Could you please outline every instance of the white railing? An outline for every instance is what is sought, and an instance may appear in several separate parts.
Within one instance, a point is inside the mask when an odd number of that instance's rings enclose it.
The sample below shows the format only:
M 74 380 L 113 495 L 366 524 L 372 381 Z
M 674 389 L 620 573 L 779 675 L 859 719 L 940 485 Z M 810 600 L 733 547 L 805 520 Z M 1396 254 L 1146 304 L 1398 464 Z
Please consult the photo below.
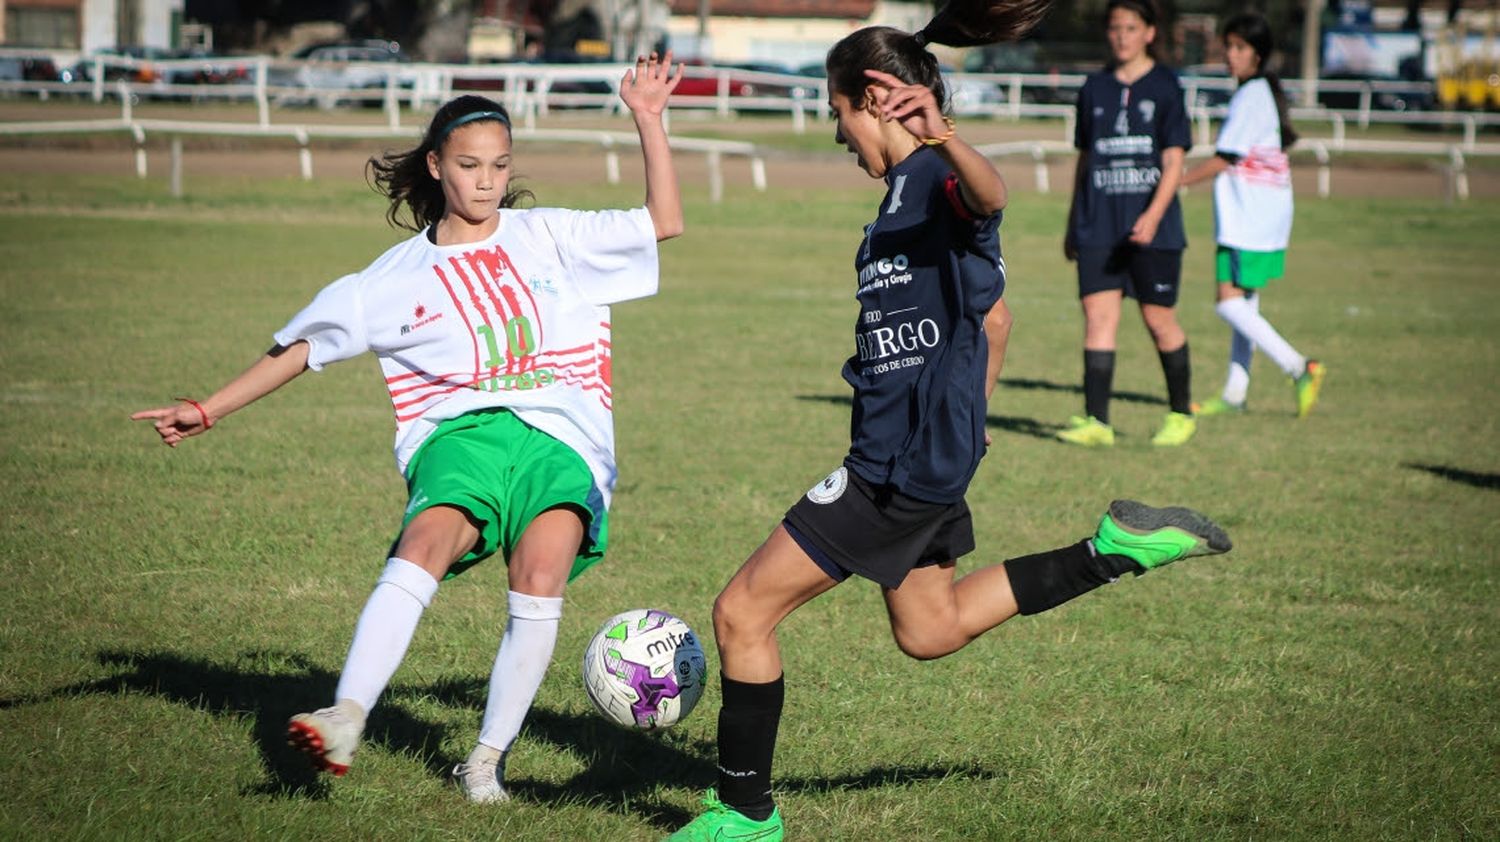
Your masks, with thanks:
M 65 121 L 0 122 L 0 135 L 129 132 L 135 145 L 135 171 L 138 178 L 148 177 L 146 133 L 170 135 L 171 194 L 182 196 L 182 137 L 196 135 L 253 138 L 287 138 L 297 143 L 300 175 L 303 180 L 313 179 L 311 140 L 315 138 L 350 139 L 401 137 L 416 141 L 422 133 L 417 127 L 393 130 L 380 126 L 324 125 L 282 125 L 264 126 L 243 123 L 134 119 L 127 117 L 120 119 Z M 750 142 L 671 136 L 668 143 L 675 150 L 705 154 L 707 161 L 710 201 L 720 203 L 723 197 L 723 157 L 728 156 L 748 159 L 753 187 L 762 193 L 768 188 L 763 154 Z M 582 130 L 542 129 L 517 127 L 512 131 L 515 140 L 594 145 L 605 151 L 605 174 L 608 184 L 621 183 L 619 149 L 640 145 L 635 133 Z
M 273 109 L 307 104 L 330 108 L 343 104 L 378 105 L 384 109 L 388 127 L 400 128 L 403 106 L 420 109 L 436 106 L 460 92 L 479 92 L 500 98 L 525 119 L 547 115 L 555 108 L 588 108 L 619 113 L 618 83 L 626 64 L 535 65 L 531 64 L 463 65 L 392 62 L 308 62 L 249 56 L 153 61 L 93 54 L 75 65 L 65 55 L 53 58 L 59 67 L 70 66 L 71 81 L 2 81 L 0 95 L 81 96 L 100 102 L 109 96 L 192 100 L 254 101 L 259 125 L 271 125 Z M 809 114 L 823 121 L 829 117 L 826 80 L 800 75 L 758 72 L 732 68 L 688 67 L 683 91 L 673 99 L 674 108 L 711 110 L 722 117 L 745 112 L 787 113 L 798 133 L 805 131 Z M 1082 74 L 954 74 L 947 77 L 953 100 L 962 115 L 996 118 L 1060 118 L 1070 137 L 1075 97 L 1086 77 Z M 1403 95 L 1431 99 L 1432 84 L 1317 79 L 1312 83 L 1318 96 L 1342 94 L 1355 100 L 1355 108 L 1295 108 L 1298 120 L 1328 120 L 1338 133 L 1349 120 L 1364 128 L 1376 123 L 1460 127 L 1469 146 L 1480 129 L 1500 126 L 1500 114 L 1380 109 L 1379 98 Z M 1183 76 L 1187 104 L 1201 120 L 1219 114 L 1235 84 L 1229 78 Z M 1288 96 L 1300 102 L 1302 80 L 1285 80 Z M 35 51 L 0 49 L 0 55 L 36 56 Z

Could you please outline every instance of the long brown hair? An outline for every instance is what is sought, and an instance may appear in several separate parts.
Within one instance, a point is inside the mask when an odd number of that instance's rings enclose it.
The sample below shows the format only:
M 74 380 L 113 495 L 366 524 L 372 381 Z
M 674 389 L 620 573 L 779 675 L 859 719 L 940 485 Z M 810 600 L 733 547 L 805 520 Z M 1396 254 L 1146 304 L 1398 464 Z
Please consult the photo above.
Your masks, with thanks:
M 1277 109 L 1282 150 L 1288 149 L 1298 140 L 1298 135 L 1292 126 L 1286 96 L 1278 76 L 1269 70 L 1267 65 L 1274 51 L 1274 42 L 1270 26 L 1263 16 L 1253 13 L 1242 13 L 1230 18 L 1223 26 L 1222 36 L 1227 42 L 1227 37 L 1232 34 L 1241 38 L 1256 52 L 1258 59 L 1257 71 L 1251 78 L 1264 78 L 1270 87 Z
M 870 79 L 863 73 L 867 69 L 881 70 L 910 84 L 922 84 L 933 90 L 939 109 L 946 110 L 946 96 L 937 59 L 926 47 L 929 42 L 957 47 L 987 44 L 1019 38 L 1040 22 L 1050 7 L 1052 0 L 949 0 L 922 29 L 914 33 L 883 26 L 866 27 L 846 36 L 830 49 L 825 62 L 830 89 L 854 99 L 866 89 Z
M 434 115 L 418 147 L 402 152 L 388 152 L 367 161 L 366 174 L 373 187 L 390 201 L 386 218 L 392 226 L 419 232 L 441 219 L 446 205 L 441 185 L 428 171 L 427 153 L 440 149 L 454 127 L 471 122 L 486 121 L 499 122 L 510 134 L 510 120 L 505 108 L 495 101 L 477 95 L 464 95 L 443 104 Z M 535 199 L 530 190 L 517 188 L 513 177 L 499 204 L 502 208 L 514 207 L 522 199 Z M 403 205 L 409 211 L 410 221 L 402 216 Z

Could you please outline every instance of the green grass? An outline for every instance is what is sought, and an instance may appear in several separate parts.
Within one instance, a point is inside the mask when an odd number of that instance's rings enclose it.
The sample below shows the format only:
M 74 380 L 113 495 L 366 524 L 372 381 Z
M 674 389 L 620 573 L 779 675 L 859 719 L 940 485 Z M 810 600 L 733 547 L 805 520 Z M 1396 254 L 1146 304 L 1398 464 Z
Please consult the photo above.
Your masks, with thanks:
M 716 684 L 682 726 L 654 738 L 612 729 L 591 713 L 576 674 L 584 642 L 604 616 L 643 604 L 671 609 L 709 637 L 713 595 L 800 493 L 837 464 L 847 443 L 847 388 L 838 377 L 853 316 L 851 254 L 879 192 L 733 192 L 717 207 L 689 188 L 687 237 L 663 246 L 663 293 L 614 310 L 620 471 L 610 559 L 570 587 L 557 658 L 511 760 L 512 805 L 476 810 L 445 786 L 443 773 L 471 747 L 504 614 L 503 566 L 493 561 L 442 587 L 347 779 L 316 780 L 280 740 L 287 715 L 328 702 L 356 615 L 377 574 L 404 500 L 390 457 L 390 411 L 372 358 L 310 375 L 173 451 L 126 415 L 181 394 L 204 395 L 257 357 L 286 319 L 329 280 L 362 266 L 396 238 L 363 184 L 195 178 L 181 203 L 158 182 L 0 173 L 0 471 L 4 592 L 0 641 L 0 838 L 653 839 L 687 819 L 713 775 Z M 778 795 L 795 839 L 1495 838 L 1500 835 L 1500 609 L 1499 292 L 1494 273 L 1500 204 L 1303 200 L 1286 280 L 1268 293 L 1265 311 L 1292 341 L 1331 365 L 1323 404 L 1298 423 L 1288 383 L 1261 358 L 1247 416 L 1204 420 L 1196 441 L 1167 453 L 1146 442 L 1165 410 L 1156 355 L 1133 316 L 1122 327 L 1115 419 L 1121 443 L 1108 454 L 1066 448 L 1047 438 L 1079 406 L 1080 324 L 1071 271 L 1059 252 L 1065 197 L 1016 194 L 1003 229 L 1016 324 L 1002 384 L 989 408 L 995 443 L 970 491 L 979 547 L 961 569 L 1080 539 L 1114 496 L 1191 505 L 1216 514 L 1237 542 L 1235 552 L 1122 582 L 1037 618 L 1019 619 L 940 662 L 910 662 L 892 646 L 877 588 L 853 581 L 798 612 L 782 627 L 789 693 L 777 756 Z M 1228 337 L 1212 312 L 1210 204 L 1193 194 L 1182 315 L 1196 353 L 1198 396 L 1211 396 L 1221 382 Z M 600 207 L 638 202 L 638 188 L 532 185 L 548 203 Z

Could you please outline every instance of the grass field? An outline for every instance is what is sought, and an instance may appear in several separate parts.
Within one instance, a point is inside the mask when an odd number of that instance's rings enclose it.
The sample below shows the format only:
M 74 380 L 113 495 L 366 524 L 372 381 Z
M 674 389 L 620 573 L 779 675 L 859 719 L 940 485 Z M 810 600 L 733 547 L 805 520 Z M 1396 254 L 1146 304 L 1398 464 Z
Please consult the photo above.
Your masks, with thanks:
M 204 395 L 269 347 L 271 333 L 330 279 L 361 267 L 400 235 L 383 227 L 380 203 L 359 184 L 195 178 L 189 198 L 173 203 L 160 181 L 0 173 L 0 482 L 0 574 L 0 839 L 655 839 L 690 817 L 713 774 L 717 682 L 682 726 L 650 738 L 609 727 L 591 713 L 576 674 L 584 642 L 604 616 L 643 604 L 674 610 L 709 637 L 712 596 L 796 497 L 838 463 L 847 442 L 847 388 L 838 376 L 854 315 L 850 257 L 880 191 L 734 193 L 718 207 L 689 191 L 689 234 L 663 247 L 663 293 L 615 309 L 615 395 L 621 469 L 610 559 L 570 587 L 557 658 L 511 760 L 512 804 L 477 810 L 446 786 L 443 773 L 471 747 L 504 614 L 503 566 L 491 561 L 441 589 L 347 779 L 316 780 L 281 741 L 288 714 L 328 703 L 358 610 L 376 577 L 405 499 L 390 457 L 390 410 L 372 358 L 306 377 L 172 452 L 127 414 L 181 394 Z M 1146 441 L 1165 410 L 1156 355 L 1134 318 L 1123 326 L 1114 416 L 1122 441 L 1108 454 L 1066 448 L 1048 437 L 1080 405 L 1080 316 L 1059 241 L 1064 198 L 1016 194 L 1003 230 L 1016 323 L 1005 373 L 989 410 L 995 443 L 970 492 L 980 548 L 961 569 L 1080 539 L 1114 496 L 1191 505 L 1215 514 L 1236 539 L 1235 552 L 1125 581 L 1039 617 L 1018 619 L 943 661 L 913 663 L 891 644 L 877 588 L 853 581 L 794 615 L 782 630 L 789 694 L 777 760 L 778 793 L 792 839 L 1492 839 L 1500 837 L 1500 392 L 1499 203 L 1302 202 L 1287 280 L 1270 293 L 1265 310 L 1293 341 L 1331 365 L 1323 404 L 1299 423 L 1286 381 L 1261 358 L 1247 416 L 1203 421 L 1198 439 L 1176 452 L 1154 452 Z M 1211 310 L 1209 204 L 1201 190 L 1186 201 L 1192 243 L 1181 311 L 1195 351 L 1197 395 L 1216 393 L 1228 339 Z M 638 202 L 638 188 L 533 185 L 546 203 L 595 207 Z

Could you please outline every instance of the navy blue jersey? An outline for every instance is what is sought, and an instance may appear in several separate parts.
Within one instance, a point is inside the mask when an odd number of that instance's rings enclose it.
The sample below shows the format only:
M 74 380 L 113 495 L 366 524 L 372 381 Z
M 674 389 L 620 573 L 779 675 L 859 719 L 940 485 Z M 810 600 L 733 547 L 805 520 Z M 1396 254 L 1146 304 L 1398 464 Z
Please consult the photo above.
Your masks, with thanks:
M 1114 248 L 1127 240 L 1132 226 L 1149 205 L 1162 175 L 1162 150 L 1175 146 L 1186 151 L 1191 147 L 1191 133 L 1182 89 L 1174 72 L 1158 64 L 1131 85 L 1124 85 L 1110 69 L 1090 75 L 1078 95 L 1075 146 L 1090 157 L 1081 184 L 1077 185 L 1072 223 L 1078 248 Z M 1179 200 L 1174 196 L 1158 227 L 1151 248 L 1181 250 L 1186 246 Z
M 946 503 L 961 500 L 984 452 L 985 387 L 988 347 L 982 321 L 1004 291 L 1005 278 L 998 233 L 1000 214 L 978 219 L 963 206 L 956 176 L 937 152 L 922 146 L 886 174 L 889 190 L 856 255 L 858 318 L 855 329 L 855 354 L 844 364 L 843 377 L 854 388 L 850 452 L 844 464 L 868 481 L 929 502 Z

